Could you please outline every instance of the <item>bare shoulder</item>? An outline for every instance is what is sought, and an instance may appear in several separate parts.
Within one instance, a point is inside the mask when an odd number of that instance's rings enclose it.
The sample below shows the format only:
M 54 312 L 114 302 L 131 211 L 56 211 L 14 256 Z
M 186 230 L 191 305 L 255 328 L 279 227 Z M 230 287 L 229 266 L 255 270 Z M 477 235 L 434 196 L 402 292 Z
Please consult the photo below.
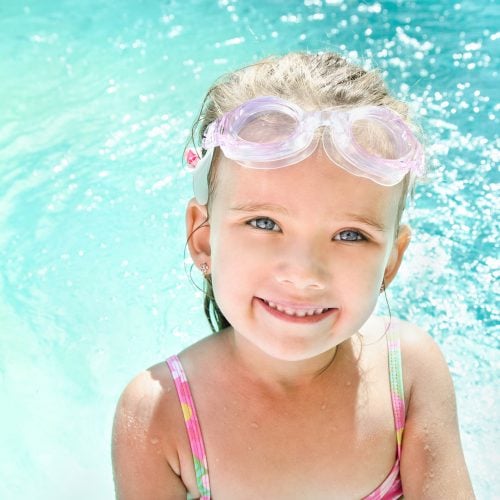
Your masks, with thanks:
M 183 425 L 173 381 L 165 363 L 160 363 L 135 376 L 125 388 L 118 402 L 114 419 L 112 448 L 114 477 L 117 498 L 125 500 L 167 498 L 185 498 L 186 488 L 181 478 L 182 465 L 178 450 L 181 446 L 178 429 Z M 171 492 L 171 496 L 165 496 L 167 492 Z
M 405 388 L 409 387 L 410 392 L 409 396 L 410 402 L 407 414 L 410 419 L 417 416 L 426 414 L 427 411 L 435 411 L 440 408 L 443 415 L 447 415 L 451 419 L 456 420 L 455 395 L 453 383 L 447 363 L 437 343 L 427 331 L 418 326 L 408 322 L 400 320 L 398 324 L 400 335 L 401 351 L 405 381 Z
M 175 412 L 171 411 L 175 406 L 176 396 L 174 383 L 166 363 L 161 362 L 137 374 L 127 385 L 121 395 L 117 405 L 116 419 L 125 419 L 128 429 L 140 429 L 152 434 L 152 440 L 156 443 L 156 439 L 163 438 L 168 429 L 167 423 L 175 423 Z
M 428 348 L 436 348 L 439 352 L 439 348 L 428 331 L 417 325 L 401 319 L 397 319 L 398 330 L 400 335 L 401 345 L 408 350 L 410 350 L 413 354 L 417 354 L 421 350 L 425 350 Z
M 450 498 L 465 499 L 474 498 L 473 492 L 463 454 L 460 439 L 453 382 L 445 359 L 438 345 L 429 333 L 416 325 L 403 321 L 398 322 L 399 327 L 405 386 L 405 390 L 409 389 L 409 401 L 403 438 L 403 448 L 401 464 L 401 474 L 405 498 Z
M 379 362 L 385 359 L 387 351 L 385 346 L 384 335 L 390 324 L 396 327 L 400 339 L 405 393 L 408 398 L 417 385 L 421 385 L 426 388 L 425 377 L 448 376 L 448 369 L 447 364 L 438 345 L 426 330 L 410 322 L 397 318 L 391 318 L 372 315 L 360 330 L 366 341 L 366 345 L 371 346 Z
M 410 396 L 417 391 L 432 391 L 438 389 L 448 392 L 450 397 L 454 397 L 454 393 L 453 386 L 447 363 L 438 344 L 433 338 L 428 331 L 415 324 L 402 320 L 398 320 L 398 326 L 405 383 L 411 392 Z
M 400 341 L 404 383 L 409 402 L 408 412 L 415 412 L 417 406 L 427 403 L 428 397 L 433 398 L 440 396 L 449 401 L 450 405 L 454 406 L 454 389 L 448 366 L 439 346 L 428 331 L 415 324 L 400 319 L 391 320 L 396 323 Z M 388 318 L 381 319 L 387 324 Z

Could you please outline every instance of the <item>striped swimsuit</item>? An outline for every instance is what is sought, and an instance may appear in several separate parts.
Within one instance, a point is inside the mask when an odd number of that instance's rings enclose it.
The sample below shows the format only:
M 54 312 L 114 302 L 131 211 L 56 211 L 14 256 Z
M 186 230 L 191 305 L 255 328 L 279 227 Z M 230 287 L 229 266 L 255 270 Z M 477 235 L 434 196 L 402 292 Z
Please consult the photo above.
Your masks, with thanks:
M 391 398 L 394 418 L 397 447 L 396 459 L 394 465 L 383 483 L 370 494 L 362 500 L 392 500 L 402 498 L 402 488 L 399 470 L 402 438 L 405 420 L 405 409 L 399 336 L 391 323 L 387 336 Z M 178 357 L 174 355 L 166 360 L 172 375 L 178 395 L 192 452 L 197 484 L 200 494 L 200 500 L 210 500 L 211 497 L 207 458 L 200 426 L 194 403 L 185 372 Z

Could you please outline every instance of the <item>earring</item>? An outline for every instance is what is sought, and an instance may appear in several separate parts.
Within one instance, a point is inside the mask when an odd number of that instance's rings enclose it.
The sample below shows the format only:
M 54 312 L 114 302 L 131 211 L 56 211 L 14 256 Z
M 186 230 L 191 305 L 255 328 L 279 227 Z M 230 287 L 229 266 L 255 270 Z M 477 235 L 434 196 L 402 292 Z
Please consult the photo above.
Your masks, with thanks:
M 209 268 L 208 264 L 206 263 L 202 263 L 200 266 L 200 270 L 205 277 L 208 274 Z
M 386 288 L 385 285 L 385 281 L 383 280 L 381 285 L 380 288 L 380 293 L 384 292 Z

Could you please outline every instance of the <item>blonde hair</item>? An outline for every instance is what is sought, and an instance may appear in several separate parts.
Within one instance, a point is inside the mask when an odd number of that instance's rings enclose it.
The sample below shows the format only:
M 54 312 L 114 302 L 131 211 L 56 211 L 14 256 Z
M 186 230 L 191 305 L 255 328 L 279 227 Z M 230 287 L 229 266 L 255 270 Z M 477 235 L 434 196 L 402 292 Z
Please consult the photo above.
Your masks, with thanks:
M 378 105 L 392 109 L 408 122 L 408 106 L 391 96 L 378 70 L 366 70 L 349 62 L 338 54 L 332 52 L 316 53 L 307 53 L 297 52 L 278 57 L 270 57 L 223 76 L 210 88 L 205 97 L 199 116 L 193 127 L 192 136 L 193 142 L 201 144 L 205 131 L 209 124 L 228 111 L 253 98 L 261 96 L 277 96 L 293 102 L 306 110 L 315 110 L 336 107 L 350 108 L 366 105 Z M 213 294 L 210 276 L 205 281 L 205 313 L 213 331 L 219 331 L 230 325 L 218 307 Z M 208 177 L 209 190 L 208 209 L 214 196 L 217 181 L 219 148 L 216 149 Z M 398 228 L 409 192 L 413 196 L 413 187 L 409 174 L 402 180 L 403 190 L 398 208 L 396 228 Z

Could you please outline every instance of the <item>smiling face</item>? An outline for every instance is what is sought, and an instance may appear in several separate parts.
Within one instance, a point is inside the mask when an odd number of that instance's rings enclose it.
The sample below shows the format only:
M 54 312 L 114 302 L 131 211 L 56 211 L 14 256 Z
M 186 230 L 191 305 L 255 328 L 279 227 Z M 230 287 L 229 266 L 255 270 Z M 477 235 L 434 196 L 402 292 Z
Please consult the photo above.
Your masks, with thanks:
M 410 236 L 404 228 L 396 239 L 397 209 L 401 194 L 401 186 L 383 187 L 369 180 L 353 176 L 332 163 L 321 148 L 305 160 L 283 169 L 261 170 L 245 168 L 225 158 L 220 159 L 215 195 L 211 205 L 209 226 L 194 233 L 190 248 L 195 263 L 209 262 L 215 298 L 220 309 L 234 329 L 235 335 L 243 337 L 268 355 L 283 360 L 297 360 L 311 358 L 329 350 L 354 334 L 366 321 L 374 309 L 383 279 L 389 283 L 396 273 Z M 201 219 L 205 208 L 190 202 L 191 219 Z

